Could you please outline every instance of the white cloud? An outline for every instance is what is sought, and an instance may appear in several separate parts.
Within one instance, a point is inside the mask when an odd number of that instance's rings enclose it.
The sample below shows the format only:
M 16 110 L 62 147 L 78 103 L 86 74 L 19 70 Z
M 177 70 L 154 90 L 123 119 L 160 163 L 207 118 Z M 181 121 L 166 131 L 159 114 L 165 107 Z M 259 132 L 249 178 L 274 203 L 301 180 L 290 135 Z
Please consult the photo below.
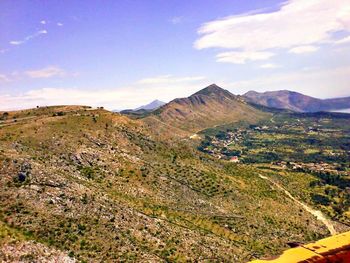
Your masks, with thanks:
M 311 53 L 317 51 L 319 48 L 315 46 L 310 45 L 306 45 L 304 46 L 299 46 L 291 48 L 291 49 L 287 52 L 296 54 Z
M 12 45 L 19 45 L 24 43 L 24 41 L 10 41 L 9 43 Z
M 63 26 L 63 23 L 58 22 L 57 25 L 58 26 Z
M 335 42 L 335 44 L 346 44 L 350 43 L 350 36 L 347 36 L 347 37 L 340 39 Z
M 10 50 L 8 49 L 0 49 L 0 53 L 2 53 L 2 54 L 7 52 L 8 51 Z
M 247 61 L 265 60 L 271 58 L 275 54 L 271 52 L 255 52 L 249 51 L 251 52 L 246 51 L 242 52 L 237 52 L 233 51 L 231 52 L 226 52 L 220 53 L 216 56 L 218 62 L 222 62 L 238 64 L 243 64 Z
M 3 82 L 9 82 L 10 80 L 7 75 L 3 74 L 0 74 L 0 83 Z
M 252 52 L 271 51 L 271 49 L 290 49 L 297 46 L 307 46 L 321 44 L 331 43 L 335 41 L 334 32 L 350 32 L 350 0 L 335 0 L 331 1 L 327 0 L 290 0 L 283 3 L 280 8 L 276 11 L 268 13 L 251 13 L 227 17 L 209 22 L 202 25 L 198 32 L 200 36 L 194 44 L 196 49 L 219 48 L 235 50 L 235 52 Z
M 58 67 L 52 66 L 50 66 L 48 67 L 36 70 L 30 70 L 25 72 L 25 74 L 31 78 L 48 78 L 58 76 L 62 76 L 66 75 L 66 72 L 62 69 Z
M 35 70 L 28 70 L 23 72 L 15 71 L 12 72 L 8 74 L 0 74 L 0 83 L 3 82 L 12 82 L 25 79 L 25 77 L 29 77 L 35 79 L 47 78 L 56 77 L 67 77 L 65 76 L 75 77 L 79 75 L 78 73 L 70 73 L 58 67 L 54 66 L 49 66 L 44 68 Z
M 175 25 L 177 24 L 181 24 L 179 23 L 183 22 L 183 17 L 179 16 L 175 17 L 174 17 L 170 19 L 170 22 Z
M 40 23 L 44 25 L 47 23 L 45 20 L 41 20 Z
M 47 34 L 48 33 L 47 30 L 40 30 L 31 35 L 27 36 L 22 40 L 15 40 L 8 42 L 12 45 L 19 45 L 23 44 L 32 39 L 44 34 Z
M 9 110 L 23 108 L 30 108 L 38 105 L 42 106 L 55 105 L 88 105 L 96 107 L 101 105 L 110 110 L 119 109 L 134 108 L 138 106 L 146 104 L 155 99 L 159 99 L 163 101 L 167 101 L 179 97 L 188 96 L 207 85 L 207 81 L 202 77 L 180 77 L 160 76 L 162 77 L 149 78 L 141 80 L 132 85 L 126 87 L 107 89 L 100 89 L 90 90 L 74 88 L 50 88 L 34 89 L 21 94 L 10 95 L 8 94 L 1 94 L 0 99 L 0 110 Z
M 269 69 L 279 68 L 281 66 L 271 63 L 268 63 L 260 65 L 260 68 Z

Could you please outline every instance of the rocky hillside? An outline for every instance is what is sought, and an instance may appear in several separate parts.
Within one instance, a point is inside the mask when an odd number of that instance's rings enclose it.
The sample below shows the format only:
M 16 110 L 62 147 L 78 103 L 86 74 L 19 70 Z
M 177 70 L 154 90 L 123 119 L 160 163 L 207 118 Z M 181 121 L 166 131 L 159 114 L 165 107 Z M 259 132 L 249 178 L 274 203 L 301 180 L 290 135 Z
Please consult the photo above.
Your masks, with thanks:
M 247 104 L 241 97 L 233 95 L 228 91 L 221 88 L 214 84 L 213 84 L 186 98 L 181 98 L 171 101 L 154 112 L 153 118 L 156 117 L 160 122 L 191 132 L 197 132 L 206 128 L 227 123 L 242 121 L 254 122 L 263 118 L 266 118 L 270 115 Z
M 279 254 L 291 241 L 306 242 L 318 239 L 329 234 L 325 226 L 295 204 L 286 196 L 258 175 L 270 176 L 267 172 L 253 167 L 218 160 L 197 151 L 188 140 L 170 142 L 158 140 L 153 131 L 140 121 L 100 109 L 76 107 L 50 107 L 17 112 L 1 113 L 0 130 L 0 262 L 28 261 L 33 262 L 57 261 L 104 262 L 242 262 L 265 255 Z M 177 107 L 194 119 L 193 129 L 200 129 L 199 116 L 205 116 L 205 112 L 214 116 L 210 111 L 226 110 L 223 105 L 242 112 L 257 113 L 254 109 L 242 102 L 234 96 L 216 87 L 211 87 L 186 99 L 174 101 L 172 109 L 163 109 L 164 115 L 160 112 L 162 119 L 176 112 Z M 235 119 L 224 115 L 214 121 Z M 205 126 L 212 122 L 209 118 L 204 118 Z M 183 122 L 172 117 L 178 126 Z M 223 93 L 220 100 L 216 92 Z M 211 109 L 205 111 L 205 104 Z M 194 108 L 179 107 L 186 105 Z
M 299 112 L 309 112 L 328 111 L 333 110 L 346 109 L 350 108 L 350 97 L 330 99 L 319 99 L 304 95 L 303 94 L 286 90 L 279 91 L 275 91 L 269 92 L 259 93 L 255 91 L 250 91 L 243 95 L 246 100 L 253 103 L 265 106 L 274 108 L 287 109 Z

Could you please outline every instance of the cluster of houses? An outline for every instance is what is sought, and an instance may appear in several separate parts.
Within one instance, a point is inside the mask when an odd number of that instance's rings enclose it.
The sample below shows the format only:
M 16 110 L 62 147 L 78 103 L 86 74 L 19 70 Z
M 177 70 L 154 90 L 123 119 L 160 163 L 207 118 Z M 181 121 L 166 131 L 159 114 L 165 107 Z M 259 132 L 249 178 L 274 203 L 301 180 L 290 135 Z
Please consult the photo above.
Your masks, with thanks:
M 222 159 L 227 160 L 231 162 L 238 163 L 239 161 L 239 157 L 237 156 L 228 156 L 223 153 L 223 149 L 228 146 L 244 139 L 244 134 L 248 131 L 239 129 L 235 132 L 229 131 L 222 137 L 217 137 L 215 136 L 211 137 L 210 145 L 203 148 L 203 151 L 219 159 Z
M 226 147 L 240 141 L 244 140 L 244 136 L 249 134 L 255 131 L 262 131 L 270 129 L 271 128 L 265 125 L 263 126 L 254 126 L 250 128 L 252 129 L 243 129 L 239 128 L 234 131 L 227 131 L 224 135 L 220 136 L 214 136 L 210 137 L 211 141 L 210 140 L 210 145 L 203 148 L 203 151 L 219 159 L 224 159 L 234 163 L 236 163 L 240 162 L 239 157 L 240 156 L 228 156 L 221 151 Z M 278 127 L 274 128 L 278 129 Z
M 280 162 L 274 162 L 273 164 L 278 166 L 284 169 L 290 169 L 298 171 L 302 171 L 314 173 L 324 173 L 328 174 L 341 175 L 350 176 L 350 171 L 344 171 L 341 169 L 341 165 L 337 163 L 327 163 L 323 162 L 317 163 L 287 162 L 283 161 L 278 161 Z
M 330 129 L 322 128 L 322 124 L 316 123 L 311 126 L 304 126 L 300 120 L 297 120 L 297 122 L 291 123 L 286 122 L 283 124 L 269 126 L 265 125 L 256 126 L 252 125 L 248 128 L 237 128 L 233 131 L 222 132 L 215 136 L 211 136 L 209 143 L 202 148 L 203 151 L 219 159 L 223 159 L 235 163 L 241 162 L 240 157 L 241 153 L 238 151 L 236 153 L 226 149 L 231 145 L 242 142 L 248 134 L 277 130 L 289 130 L 294 128 L 298 128 L 298 130 L 307 134 L 314 133 L 330 132 Z M 350 175 L 350 171 L 343 171 L 341 165 L 336 163 L 327 163 L 323 162 L 315 163 L 289 162 L 279 161 L 274 164 L 286 169 L 310 172 L 315 173 L 320 173 L 342 175 Z M 327 154 L 331 156 L 337 155 L 338 153 L 331 151 Z

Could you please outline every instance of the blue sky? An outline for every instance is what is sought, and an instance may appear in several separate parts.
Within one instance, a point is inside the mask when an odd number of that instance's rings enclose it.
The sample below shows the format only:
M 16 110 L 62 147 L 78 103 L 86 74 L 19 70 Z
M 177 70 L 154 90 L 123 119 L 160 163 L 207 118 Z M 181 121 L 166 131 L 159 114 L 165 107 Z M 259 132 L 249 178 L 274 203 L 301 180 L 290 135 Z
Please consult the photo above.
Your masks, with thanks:
M 269 90 L 288 89 L 321 98 L 343 96 L 350 96 L 350 4 L 348 0 L 299 0 L 281 1 L 207 0 L 184 1 L 164 0 L 72 1 L 47 1 L 1 0 L 0 8 L 0 110 L 34 107 L 38 105 L 77 104 L 104 106 L 109 109 L 133 108 L 155 99 L 168 101 L 174 98 L 187 96 L 213 82 L 236 94 L 242 94 L 250 90 L 265 91 Z

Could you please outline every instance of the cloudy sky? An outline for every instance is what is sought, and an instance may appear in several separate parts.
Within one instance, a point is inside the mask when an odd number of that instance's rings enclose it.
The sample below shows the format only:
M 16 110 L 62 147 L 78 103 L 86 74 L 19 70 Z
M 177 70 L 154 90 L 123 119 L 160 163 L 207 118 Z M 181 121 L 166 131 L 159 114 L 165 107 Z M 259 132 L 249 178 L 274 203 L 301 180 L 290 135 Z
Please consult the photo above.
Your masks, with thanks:
M 185 97 L 214 82 L 236 94 L 242 94 L 250 90 L 262 91 L 288 89 L 321 98 L 350 96 L 350 0 L 292 0 L 288 1 L 266 0 L 253 1 L 239 0 L 154 0 L 82 1 L 0 0 L 0 110 L 6 110 L 58 104 L 82 104 L 117 109 L 133 108 L 156 99 L 168 101 L 176 97 Z

